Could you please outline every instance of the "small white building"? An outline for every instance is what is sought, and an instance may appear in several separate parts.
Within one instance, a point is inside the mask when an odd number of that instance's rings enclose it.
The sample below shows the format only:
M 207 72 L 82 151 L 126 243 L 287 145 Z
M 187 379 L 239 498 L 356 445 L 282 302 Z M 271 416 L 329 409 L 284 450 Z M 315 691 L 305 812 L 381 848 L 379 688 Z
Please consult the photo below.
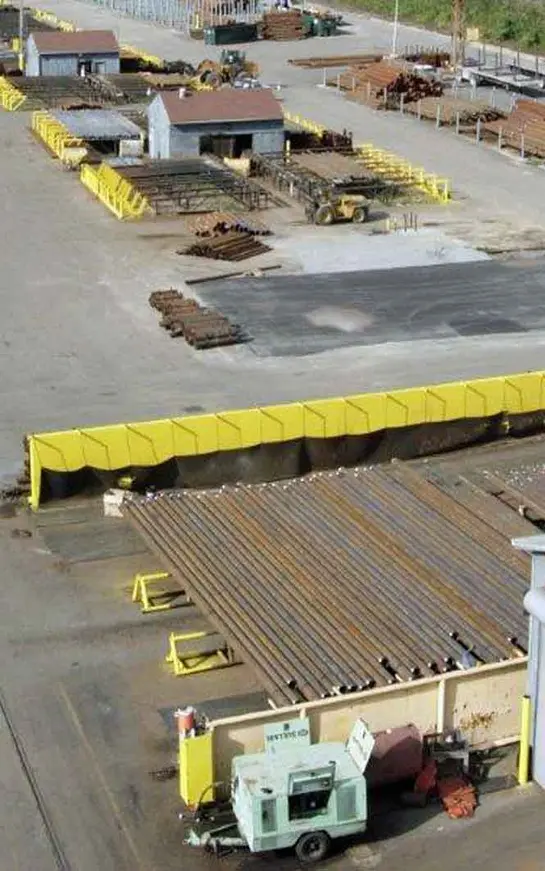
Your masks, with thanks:
M 183 88 L 178 91 L 166 91 L 157 95 L 150 105 L 148 111 L 150 157 L 166 159 L 185 156 L 194 157 L 204 154 L 214 154 L 220 157 L 238 158 L 245 151 L 257 153 L 281 153 L 284 146 L 284 124 L 282 107 L 270 89 L 237 89 L 229 88 L 193 94 Z

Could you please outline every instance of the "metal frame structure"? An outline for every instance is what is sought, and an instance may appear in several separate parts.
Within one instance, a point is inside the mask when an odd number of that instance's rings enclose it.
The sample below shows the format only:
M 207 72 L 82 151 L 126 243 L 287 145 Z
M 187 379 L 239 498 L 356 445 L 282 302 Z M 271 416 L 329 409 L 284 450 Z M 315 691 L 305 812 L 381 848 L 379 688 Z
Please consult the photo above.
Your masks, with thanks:
M 253 23 L 261 17 L 268 5 L 261 0 L 86 0 L 96 6 L 100 6 L 118 14 L 141 20 L 151 21 L 180 31 L 187 34 L 204 26 L 221 24 L 231 21 Z
M 242 204 L 247 210 L 264 209 L 269 206 L 271 197 L 268 192 L 226 168 L 199 159 L 151 161 L 141 166 L 128 166 L 118 167 L 118 172 L 126 179 L 144 196 L 157 214 L 172 213 L 193 213 L 212 210 L 211 201 L 228 198 Z

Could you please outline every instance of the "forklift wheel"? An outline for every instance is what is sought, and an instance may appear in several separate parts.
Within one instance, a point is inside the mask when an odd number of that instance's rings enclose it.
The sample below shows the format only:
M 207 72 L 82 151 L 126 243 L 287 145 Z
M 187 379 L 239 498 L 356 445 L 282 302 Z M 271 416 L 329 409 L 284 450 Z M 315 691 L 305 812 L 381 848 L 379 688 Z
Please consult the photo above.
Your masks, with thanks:
M 367 221 L 368 217 L 368 210 L 364 208 L 360 207 L 356 207 L 354 210 L 352 220 L 355 223 L 363 223 Z
M 301 836 L 296 845 L 295 852 L 298 859 L 302 864 L 309 864 L 321 861 L 326 855 L 328 851 L 330 842 L 329 836 L 324 832 L 312 832 Z
M 326 204 L 324 204 L 317 207 L 315 214 L 314 220 L 317 225 L 329 225 L 333 223 L 334 219 L 334 212 L 332 207 Z

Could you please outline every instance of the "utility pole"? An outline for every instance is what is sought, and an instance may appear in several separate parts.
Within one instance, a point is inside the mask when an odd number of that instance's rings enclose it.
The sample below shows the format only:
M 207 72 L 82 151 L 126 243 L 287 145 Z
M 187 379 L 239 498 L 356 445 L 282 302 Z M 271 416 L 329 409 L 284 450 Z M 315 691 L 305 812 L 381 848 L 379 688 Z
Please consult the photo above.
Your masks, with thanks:
M 19 11 L 18 34 L 18 42 L 19 66 L 22 72 L 24 72 L 24 48 L 23 44 L 24 34 L 24 0 L 19 0 Z
M 399 24 L 399 0 L 395 0 L 394 15 L 393 27 L 392 44 L 392 57 L 397 57 L 398 28 Z
M 453 0 L 452 13 L 452 41 L 451 64 L 454 69 L 457 69 L 464 64 L 465 46 L 465 0 Z

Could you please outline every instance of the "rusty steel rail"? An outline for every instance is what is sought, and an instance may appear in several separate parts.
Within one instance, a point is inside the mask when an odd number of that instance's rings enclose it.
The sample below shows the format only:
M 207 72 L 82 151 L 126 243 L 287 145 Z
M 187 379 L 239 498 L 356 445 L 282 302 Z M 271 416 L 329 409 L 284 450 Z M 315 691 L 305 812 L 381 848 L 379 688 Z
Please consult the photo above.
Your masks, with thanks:
M 244 660 L 253 666 L 270 698 L 277 704 L 292 703 L 440 673 L 458 667 L 469 649 L 476 664 L 522 655 L 528 627 L 520 604 L 527 586 L 527 558 L 513 552 L 509 536 L 520 533 L 522 520 L 514 511 L 511 520 L 493 496 L 482 493 L 473 510 L 402 463 L 388 468 L 341 470 L 286 482 L 199 492 L 174 491 L 127 504 L 128 515 L 147 543 Z M 500 511 L 500 529 L 486 518 Z M 483 500 L 488 499 L 488 511 L 483 515 Z

